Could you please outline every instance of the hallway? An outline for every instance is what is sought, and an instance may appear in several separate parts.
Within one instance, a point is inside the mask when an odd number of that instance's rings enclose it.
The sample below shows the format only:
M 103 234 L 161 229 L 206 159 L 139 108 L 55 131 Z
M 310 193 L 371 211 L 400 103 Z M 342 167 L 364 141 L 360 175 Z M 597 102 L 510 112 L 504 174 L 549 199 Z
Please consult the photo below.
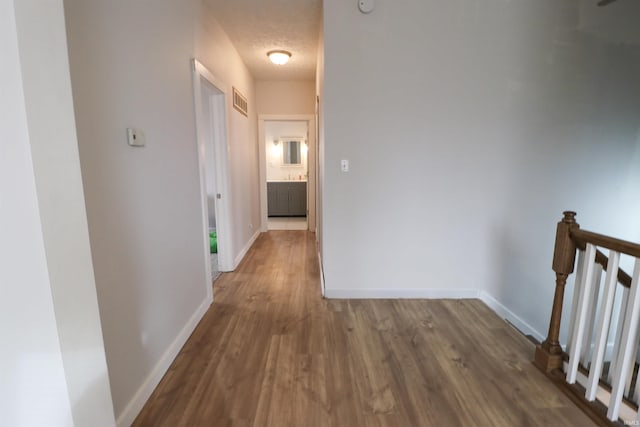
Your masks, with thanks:
M 477 300 L 325 300 L 321 298 L 316 246 L 313 233 L 299 231 L 270 231 L 261 235 L 235 272 L 223 274 L 215 284 L 213 304 L 176 359 L 133 425 L 140 426 L 429 426 L 456 425 L 503 426 L 523 425 L 589 426 L 591 421 L 531 364 L 534 346 Z

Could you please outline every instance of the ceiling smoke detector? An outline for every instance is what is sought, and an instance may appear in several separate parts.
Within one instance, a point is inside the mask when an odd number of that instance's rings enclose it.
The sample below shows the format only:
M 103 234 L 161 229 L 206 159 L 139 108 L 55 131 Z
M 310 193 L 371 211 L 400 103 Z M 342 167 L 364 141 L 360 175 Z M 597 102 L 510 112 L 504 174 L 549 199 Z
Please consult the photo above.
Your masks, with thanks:
M 277 65 L 283 65 L 287 63 L 291 57 L 291 53 L 287 51 L 281 50 L 272 50 L 267 53 L 267 55 L 271 61 L 273 63 Z

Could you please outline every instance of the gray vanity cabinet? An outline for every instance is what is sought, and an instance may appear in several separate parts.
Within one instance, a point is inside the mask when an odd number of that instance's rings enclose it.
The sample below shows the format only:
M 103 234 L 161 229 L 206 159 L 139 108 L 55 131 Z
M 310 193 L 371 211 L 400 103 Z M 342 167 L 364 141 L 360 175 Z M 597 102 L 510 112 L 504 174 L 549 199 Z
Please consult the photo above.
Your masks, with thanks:
M 272 182 L 267 182 L 268 192 L 268 216 L 289 216 L 289 190 L 288 183 Z
M 307 182 L 267 182 L 268 211 L 268 216 L 306 216 L 307 190 Z
M 289 212 L 291 216 L 306 216 L 307 210 L 307 186 L 306 182 L 293 182 L 289 188 Z

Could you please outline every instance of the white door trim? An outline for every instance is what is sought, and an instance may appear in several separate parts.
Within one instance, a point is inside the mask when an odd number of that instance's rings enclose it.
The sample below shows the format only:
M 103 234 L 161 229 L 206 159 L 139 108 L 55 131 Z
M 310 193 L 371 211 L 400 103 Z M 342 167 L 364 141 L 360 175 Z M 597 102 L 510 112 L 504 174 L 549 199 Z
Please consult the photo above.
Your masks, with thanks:
M 216 223 L 218 246 L 218 262 L 221 271 L 233 271 L 233 264 L 231 238 L 232 229 L 230 225 L 231 215 L 229 194 L 228 147 L 228 139 L 229 117 L 226 100 L 230 92 L 227 86 L 219 80 L 202 64 L 197 59 L 193 59 L 193 68 L 194 96 L 200 182 L 201 202 L 203 254 L 207 272 L 207 294 L 212 300 L 213 296 L 211 281 L 210 251 L 208 233 L 209 229 L 206 178 L 206 161 L 205 154 L 207 133 L 204 128 L 206 120 L 212 120 L 212 133 L 214 137 L 214 150 L 216 182 L 217 192 L 221 197 L 216 200 L 215 207 Z M 221 93 L 210 98 L 211 112 L 210 117 L 205 117 L 202 108 L 202 86 L 201 79 L 205 80 Z
M 258 118 L 259 150 L 260 190 L 261 214 L 261 231 L 266 232 L 267 228 L 268 211 L 267 207 L 266 160 L 265 133 L 265 121 L 307 121 L 308 137 L 308 144 L 307 173 L 308 171 L 307 185 L 308 189 L 307 194 L 308 199 L 307 204 L 308 214 L 307 219 L 308 229 L 315 232 L 317 215 L 316 194 L 317 189 L 316 182 L 316 149 L 315 114 L 294 114 L 282 115 L 260 114 Z

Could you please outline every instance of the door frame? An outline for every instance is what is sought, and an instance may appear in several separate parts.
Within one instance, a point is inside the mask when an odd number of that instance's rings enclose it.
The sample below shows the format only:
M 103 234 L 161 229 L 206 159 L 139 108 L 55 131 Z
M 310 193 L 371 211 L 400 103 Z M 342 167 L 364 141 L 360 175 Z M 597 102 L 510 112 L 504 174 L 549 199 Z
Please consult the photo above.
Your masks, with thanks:
M 215 204 L 216 227 L 218 248 L 218 262 L 220 271 L 233 271 L 233 263 L 231 246 L 232 238 L 232 228 L 230 227 L 231 213 L 229 190 L 228 144 L 229 114 L 227 102 L 230 91 L 228 87 L 218 79 L 201 63 L 196 58 L 192 62 L 195 112 L 201 200 L 202 239 L 204 258 L 207 276 L 207 296 L 213 300 L 213 292 L 211 284 L 210 246 L 209 237 L 209 219 L 206 177 L 206 149 L 208 132 L 204 129 L 209 123 L 213 140 L 216 187 L 217 198 Z M 206 117 L 202 109 L 203 95 L 202 79 L 220 93 L 210 97 L 211 114 Z
M 307 157 L 307 229 L 316 233 L 316 223 L 317 213 L 316 194 L 317 190 L 316 183 L 316 170 L 317 166 L 316 151 L 316 135 L 315 114 L 292 114 L 284 115 L 262 114 L 258 116 L 259 162 L 260 184 L 261 220 L 261 231 L 265 232 L 269 229 L 267 228 L 268 214 L 267 193 L 265 127 L 265 122 L 270 121 L 307 121 L 307 140 L 308 144 Z

